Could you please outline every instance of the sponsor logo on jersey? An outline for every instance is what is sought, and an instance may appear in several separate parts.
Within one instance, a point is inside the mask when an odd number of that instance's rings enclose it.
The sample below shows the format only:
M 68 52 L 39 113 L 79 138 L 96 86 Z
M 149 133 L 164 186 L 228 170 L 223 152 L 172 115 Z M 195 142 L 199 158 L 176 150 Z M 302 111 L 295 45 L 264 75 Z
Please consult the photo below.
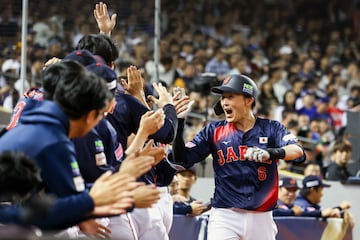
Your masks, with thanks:
M 250 84 L 244 83 L 243 88 L 243 92 L 248 93 L 252 95 L 253 93 L 253 86 Z
M 85 190 L 85 186 L 83 178 L 80 176 L 76 176 L 78 177 L 74 177 L 73 180 L 76 191 L 81 192 L 83 192 Z
M 72 173 L 73 171 L 73 176 L 79 176 L 80 174 L 79 166 L 77 161 L 72 161 L 71 163 Z
M 297 137 L 294 135 L 290 133 L 291 134 L 288 134 L 283 137 L 283 141 L 287 142 L 290 141 L 297 141 Z
M 104 152 L 104 146 L 102 141 L 101 140 L 97 140 L 93 143 L 95 144 L 96 151 L 97 153 L 101 152 Z
M 102 153 L 97 153 L 95 156 L 96 161 L 96 165 L 99 166 L 106 165 L 106 156 L 104 152 L 100 152 Z
M 268 143 L 268 137 L 259 137 L 259 142 L 260 144 L 264 144 Z
M 222 141 L 223 144 L 227 145 L 232 141 Z
M 316 210 L 316 208 L 309 206 L 311 207 L 308 207 L 306 208 L 308 212 L 311 212 Z

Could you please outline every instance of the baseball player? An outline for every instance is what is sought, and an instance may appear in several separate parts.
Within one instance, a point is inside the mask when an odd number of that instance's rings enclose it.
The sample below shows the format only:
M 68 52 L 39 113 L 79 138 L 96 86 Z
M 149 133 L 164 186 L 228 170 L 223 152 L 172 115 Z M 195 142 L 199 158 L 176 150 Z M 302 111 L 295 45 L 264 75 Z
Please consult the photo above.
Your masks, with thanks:
M 134 220 L 137 234 L 139 239 L 168 239 L 168 233 L 170 229 L 172 221 L 172 200 L 167 187 L 172 180 L 175 171 L 165 159 L 159 163 L 150 171 L 142 176 L 139 180 L 149 184 L 155 184 L 161 192 L 161 197 L 159 202 L 151 208 L 143 209 L 135 208 L 131 215 Z M 128 147 L 128 137 L 139 130 L 141 116 L 149 111 L 149 108 L 143 94 L 143 79 L 138 78 L 137 83 L 131 82 L 129 77 L 129 84 L 125 84 L 124 79 L 122 82 L 128 94 L 117 92 L 116 97 L 117 102 L 113 114 L 109 114 L 107 118 L 115 128 L 117 133 L 119 142 L 127 154 L 133 151 L 132 145 Z M 162 146 L 165 148 L 167 143 L 172 142 L 176 132 L 177 124 L 176 110 L 170 100 L 166 97 L 168 94 L 163 87 L 158 85 L 159 95 L 164 94 L 158 99 L 153 98 L 159 108 L 163 109 L 166 116 L 164 126 L 158 131 L 150 136 L 149 138 L 154 140 L 157 146 Z M 110 20 L 106 4 L 98 3 L 94 10 L 94 15 L 101 33 L 109 36 L 115 25 L 116 16 L 112 15 Z M 77 49 L 89 49 L 94 55 L 101 55 L 107 64 L 110 65 L 112 61 L 107 61 L 103 51 L 94 51 L 91 47 L 91 42 L 89 38 L 79 42 Z M 142 146 L 138 143 L 137 148 Z
M 68 138 L 78 137 L 86 134 L 103 116 L 104 110 L 111 98 L 111 94 L 102 80 L 86 71 L 84 67 L 73 61 L 65 61 L 53 65 L 47 69 L 45 73 L 60 73 L 64 68 L 68 69 L 59 79 L 52 101 L 47 100 L 41 101 L 31 99 L 24 109 L 18 126 L 4 134 L 0 140 L 0 153 L 7 150 L 23 152 L 34 159 L 40 169 L 41 177 L 44 183 L 44 192 L 50 193 L 59 198 L 65 199 L 61 207 L 61 213 L 51 219 L 45 219 L 38 224 L 43 228 L 58 229 L 65 226 L 58 226 L 59 222 L 68 226 L 89 218 L 90 214 L 97 215 L 124 213 L 124 209 L 116 212 L 95 208 L 102 205 L 107 198 L 118 195 L 113 191 L 118 191 L 123 185 L 119 178 L 105 184 L 106 174 L 97 180 L 89 192 L 85 191 L 84 182 L 79 170 L 73 145 Z M 131 187 L 126 189 L 121 194 L 128 190 L 132 191 L 138 185 L 133 183 Z M 107 188 L 109 194 L 99 196 L 99 191 L 103 191 Z M 123 180 L 128 181 L 132 179 L 127 175 L 123 175 Z M 108 235 L 101 232 L 107 228 L 99 228 L 100 236 Z M 124 208 L 131 206 L 132 200 L 126 204 Z M 120 203 L 116 197 L 111 203 Z M 77 220 L 70 221 L 75 215 Z M 123 174 L 115 174 L 112 176 L 119 176 Z M 48 88 L 44 88 L 46 93 Z
M 10 121 L 6 129 L 7 130 L 14 128 L 17 124 L 21 115 L 22 111 L 26 105 L 30 102 L 35 103 L 28 99 L 33 99 L 41 101 L 45 98 L 46 99 L 51 99 L 58 81 L 63 78 L 63 77 L 68 71 L 75 66 L 70 63 L 66 63 L 57 66 L 57 68 L 51 68 L 45 75 L 43 71 L 41 78 L 42 82 L 41 85 L 46 85 L 39 88 L 32 88 L 28 90 L 24 93 L 24 97 L 20 99 L 14 108 Z M 64 60 L 70 60 L 78 62 L 82 65 L 85 66 L 96 63 L 96 61 L 91 53 L 87 50 L 75 50 L 65 56 Z M 49 67 L 50 65 L 61 61 L 61 59 L 57 59 L 55 60 L 51 60 L 52 63 L 47 63 L 45 67 Z M 47 90 L 44 97 L 44 88 L 48 89 Z
M 108 170 L 117 171 L 122 164 L 121 171 L 126 171 L 129 175 L 140 176 L 132 173 L 129 168 L 122 163 L 125 154 L 121 145 L 117 141 L 117 133 L 110 123 L 106 119 L 102 119 L 88 134 L 83 137 L 73 139 L 79 165 L 80 171 L 86 183 L 92 184 L 102 174 Z M 119 216 L 111 217 L 108 227 L 112 229 L 111 237 L 117 239 L 137 239 L 131 217 L 128 213 Z M 116 73 L 109 67 L 100 63 L 96 63 L 85 67 L 90 71 L 96 74 L 106 80 L 108 88 L 112 91 L 114 95 L 113 104 L 108 111 L 110 115 L 115 105 Z M 144 134 L 146 138 L 161 127 L 163 122 L 164 117 L 162 110 L 156 112 L 148 113 L 140 120 L 145 122 L 140 124 L 141 126 L 137 134 Z M 144 207 L 149 207 L 153 203 L 158 200 L 160 193 L 156 188 L 149 186 L 142 186 L 134 192 L 135 206 L 143 205 L 141 201 L 149 203 Z M 142 195 L 138 196 L 140 191 L 145 192 L 146 196 Z M 154 150 L 157 151 L 164 149 Z M 136 168 L 139 169 L 138 165 Z
M 195 163 L 203 160 L 210 154 L 212 155 L 215 178 L 215 188 L 209 220 L 208 231 L 208 240 L 229 239 L 271 240 L 275 239 L 277 228 L 273 220 L 271 211 L 275 207 L 278 197 L 278 183 L 277 160 L 282 158 L 286 161 L 294 160 L 300 162 L 306 160 L 302 147 L 298 145 L 297 139 L 279 122 L 258 117 L 254 115 L 253 110 L 258 92 L 257 86 L 249 77 L 242 75 L 229 75 L 220 86 L 212 87 L 212 93 L 221 94 L 221 107 L 225 120 L 210 123 L 197 133 L 193 140 L 184 145 L 183 134 L 184 121 L 179 120 L 178 131 L 173 146 L 173 160 L 187 168 Z
M 154 167 L 147 173 L 140 177 L 139 181 L 145 182 L 147 184 L 153 184 L 157 186 L 157 189 L 161 191 L 161 197 L 158 203 L 151 208 L 141 209 L 135 208 L 131 215 L 132 219 L 134 220 L 135 226 L 139 239 L 168 239 L 168 233 L 170 229 L 172 221 L 172 200 L 167 187 L 171 182 L 176 171 L 165 159 Z M 114 127 L 118 135 L 118 140 L 124 148 L 127 154 L 131 152 L 127 147 L 127 141 L 129 135 L 138 131 L 141 116 L 145 113 L 149 111 L 149 107 L 144 105 L 140 100 L 132 95 L 118 92 L 116 96 L 117 103 L 113 114 L 107 116 L 107 118 Z M 160 130 L 148 137 L 155 140 L 157 147 L 173 141 L 177 126 L 177 121 L 176 110 L 172 102 L 172 98 L 167 91 L 165 87 L 158 85 L 154 85 L 159 95 L 159 99 L 151 98 L 159 108 L 162 108 L 165 114 L 165 121 Z

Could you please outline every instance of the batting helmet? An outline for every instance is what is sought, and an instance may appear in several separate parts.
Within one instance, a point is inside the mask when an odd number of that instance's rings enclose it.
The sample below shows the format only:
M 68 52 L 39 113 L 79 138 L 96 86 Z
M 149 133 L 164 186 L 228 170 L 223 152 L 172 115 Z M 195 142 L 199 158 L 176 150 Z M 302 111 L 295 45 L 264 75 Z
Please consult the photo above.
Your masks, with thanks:
M 228 93 L 238 93 L 243 94 L 247 96 L 253 97 L 255 101 L 258 95 L 258 89 L 254 81 L 248 77 L 244 75 L 236 74 L 228 76 L 223 82 L 222 85 L 214 87 L 211 90 L 212 92 L 217 94 Z M 220 115 L 224 112 L 221 105 L 221 100 L 219 100 L 215 103 L 214 107 L 214 111 L 216 115 Z
M 230 75 L 223 81 L 222 85 L 214 87 L 211 90 L 212 92 L 217 94 L 228 93 L 238 93 L 246 95 L 252 97 L 256 99 L 258 95 L 258 89 L 254 81 L 248 77 L 244 75 L 236 74 L 232 75 Z

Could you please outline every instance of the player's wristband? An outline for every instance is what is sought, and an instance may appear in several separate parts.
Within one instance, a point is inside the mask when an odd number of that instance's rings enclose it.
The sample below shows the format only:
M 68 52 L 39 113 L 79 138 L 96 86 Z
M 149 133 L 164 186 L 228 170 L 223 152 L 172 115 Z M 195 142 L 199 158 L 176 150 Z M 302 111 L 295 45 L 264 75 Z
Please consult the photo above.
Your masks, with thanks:
M 285 150 L 282 148 L 269 148 L 265 150 L 268 151 L 270 156 L 270 159 L 273 160 L 280 159 L 284 159 L 285 157 Z

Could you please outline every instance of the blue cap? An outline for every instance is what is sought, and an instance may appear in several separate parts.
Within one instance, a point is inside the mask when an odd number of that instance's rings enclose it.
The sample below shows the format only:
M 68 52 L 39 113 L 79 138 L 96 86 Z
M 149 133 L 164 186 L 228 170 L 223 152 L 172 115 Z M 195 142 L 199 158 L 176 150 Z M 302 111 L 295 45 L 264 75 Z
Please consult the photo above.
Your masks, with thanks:
M 117 86 L 117 76 L 114 70 L 107 66 L 101 63 L 96 63 L 94 64 L 89 65 L 85 68 L 90 71 L 103 78 L 106 82 L 109 90 L 115 90 Z
M 88 66 L 88 65 L 96 63 L 96 61 L 91 52 L 87 50 L 76 50 L 65 56 L 66 57 L 62 60 L 71 60 L 76 61 L 83 65 L 84 66 Z
M 313 175 L 309 175 L 304 178 L 302 182 L 303 186 L 303 188 L 308 188 L 321 186 L 322 187 L 330 187 L 331 185 L 323 183 L 321 176 Z
M 281 178 L 279 182 L 279 187 L 292 188 L 300 189 L 299 188 L 297 184 L 297 182 L 295 178 L 287 177 L 283 177 L 285 178 Z
M 188 171 L 192 173 L 196 176 L 196 166 L 194 165 L 189 168 L 177 171 L 177 173 L 179 173 L 183 172 Z

